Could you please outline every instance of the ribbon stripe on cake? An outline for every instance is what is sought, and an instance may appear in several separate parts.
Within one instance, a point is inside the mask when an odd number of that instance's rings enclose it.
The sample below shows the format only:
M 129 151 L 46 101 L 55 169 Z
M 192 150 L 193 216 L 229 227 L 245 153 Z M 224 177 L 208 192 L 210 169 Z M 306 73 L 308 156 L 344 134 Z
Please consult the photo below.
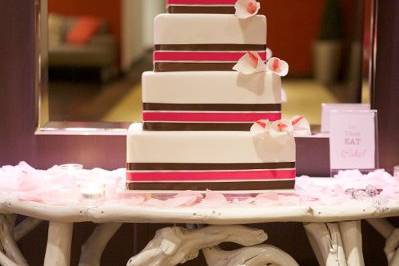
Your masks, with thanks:
M 174 122 L 234 122 L 238 123 L 243 122 L 254 122 L 261 119 L 267 119 L 273 121 L 281 119 L 281 112 L 243 112 L 245 111 L 237 112 L 207 112 L 171 111 L 143 111 L 142 116 L 144 122 L 152 122 L 156 121 L 165 122 L 165 121 Z
M 241 51 L 245 52 L 250 51 L 254 51 L 263 52 L 267 50 L 267 45 L 251 44 L 158 44 L 153 47 L 155 51 L 161 50 L 162 51 L 196 51 Z M 271 51 L 267 52 L 271 54 Z
M 242 56 L 244 56 L 246 52 L 240 51 L 154 51 L 153 56 L 154 62 L 160 62 L 164 61 L 169 62 L 214 62 L 236 62 L 240 60 Z M 267 58 L 266 51 L 258 51 L 260 58 L 265 62 Z
M 153 131 L 248 131 L 253 124 L 251 123 L 192 123 L 186 123 L 188 122 L 180 123 L 174 122 L 172 123 L 168 122 L 162 123 L 164 122 L 145 122 L 143 125 L 144 130 Z
M 281 111 L 281 104 L 221 104 L 184 104 L 162 103 L 143 103 L 143 110 L 148 111 L 156 111 L 154 110 L 163 111 L 177 111 L 175 110 L 184 111 Z
M 128 180 L 136 182 L 146 182 L 169 181 L 216 181 L 220 180 L 233 181 L 268 180 L 277 180 L 281 179 L 285 180 L 294 179 L 296 175 L 295 169 L 284 169 L 282 170 L 270 170 L 242 171 L 238 170 L 230 171 L 185 171 L 179 172 L 159 171 L 155 172 L 135 171 L 128 172 Z
M 235 14 L 235 6 L 236 0 L 216 0 L 218 1 L 212 0 L 167 0 L 166 6 L 168 13 L 192 13 L 213 14 L 211 13 L 218 14 Z
M 192 71 L 231 71 L 231 70 L 235 64 L 234 62 L 232 63 L 220 63 L 222 62 L 215 63 L 202 63 L 196 62 L 198 63 L 186 62 L 155 62 L 154 65 L 154 72 L 169 72 Z
M 144 103 L 142 114 L 145 130 L 163 131 L 184 130 L 202 130 L 207 131 L 212 130 L 245 131 L 250 129 L 253 123 L 260 119 L 266 119 L 273 121 L 281 119 L 281 104 L 173 104 L 151 103 Z
M 234 6 L 237 1 L 238 0 L 168 0 L 166 1 L 167 5 L 229 5 Z
M 153 55 L 154 71 L 159 72 L 182 71 L 231 71 L 233 67 L 249 50 L 265 62 L 269 56 L 265 45 L 244 44 L 165 44 L 167 45 L 159 44 L 160 45 L 155 45 Z
M 169 13 L 177 13 L 175 14 L 182 13 L 189 13 L 208 14 L 234 14 L 235 10 L 234 6 L 181 6 L 171 5 L 167 7 L 168 14 Z
M 259 13 L 260 3 L 255 0 L 167 0 L 166 6 L 168 13 L 194 13 L 213 14 L 234 14 L 241 19 L 246 19 Z
M 234 66 L 246 52 L 242 51 L 162 51 L 158 50 L 153 53 L 154 70 L 157 72 L 178 71 L 231 71 Z M 262 60 L 266 61 L 267 57 L 266 51 L 257 52 Z
M 128 181 L 140 182 L 175 181 L 213 181 L 217 180 L 230 181 L 245 181 L 268 180 L 287 180 L 294 179 L 296 175 L 295 163 L 287 162 L 280 163 L 276 163 L 228 164 L 184 164 L 162 163 L 132 163 L 128 164 Z
M 136 170 L 146 170 L 150 171 L 163 170 L 236 170 L 259 169 L 284 169 L 295 168 L 295 162 L 274 162 L 270 163 L 183 163 L 127 163 L 127 171 Z
M 137 182 L 127 182 L 128 189 L 134 190 L 176 190 L 197 190 L 204 191 L 206 190 L 223 191 L 227 190 L 232 191 L 237 190 L 241 191 L 246 190 L 280 190 L 289 188 L 293 188 L 295 184 L 295 180 L 294 179 L 290 180 L 274 180 L 270 181 L 260 180 L 256 181 L 234 182 L 223 181 L 213 182 L 208 182 L 204 181 L 200 182 Z

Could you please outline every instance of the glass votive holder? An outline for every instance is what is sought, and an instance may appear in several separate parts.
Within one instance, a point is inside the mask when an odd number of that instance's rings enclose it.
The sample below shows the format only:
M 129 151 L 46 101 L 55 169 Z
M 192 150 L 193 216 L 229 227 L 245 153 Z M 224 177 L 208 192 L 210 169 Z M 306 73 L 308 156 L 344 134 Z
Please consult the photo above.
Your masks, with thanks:
M 395 166 L 394 167 L 393 176 L 397 178 L 399 178 L 399 165 Z
M 83 165 L 79 164 L 74 164 L 70 163 L 72 164 L 66 164 L 60 165 L 60 168 L 67 171 L 74 171 L 81 170 L 83 169 Z
M 74 177 L 82 170 L 83 170 L 83 165 L 79 164 L 75 164 L 71 163 L 72 164 L 64 164 L 59 166 L 60 168 L 67 176 Z
M 102 183 L 94 182 L 84 182 L 79 185 L 80 195 L 81 193 L 81 199 L 82 203 L 85 203 L 89 205 L 94 205 L 98 203 L 104 199 L 106 195 L 106 185 Z

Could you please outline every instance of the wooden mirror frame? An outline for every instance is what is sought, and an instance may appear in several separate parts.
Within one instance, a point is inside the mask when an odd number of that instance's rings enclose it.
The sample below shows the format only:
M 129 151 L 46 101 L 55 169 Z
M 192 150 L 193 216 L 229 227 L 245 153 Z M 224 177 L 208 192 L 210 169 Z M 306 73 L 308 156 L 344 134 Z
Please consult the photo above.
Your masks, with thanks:
M 40 18 L 41 0 L 30 1 L 18 0 L 5 0 L 0 2 L 0 9 L 2 13 L 0 17 L 0 122 L 0 165 L 9 164 L 16 164 L 23 159 L 38 168 L 46 168 L 56 164 L 71 162 L 81 163 L 88 167 L 118 168 L 124 166 L 126 149 L 124 132 L 72 131 L 53 134 L 42 134 L 38 120 L 38 107 L 39 101 L 37 88 L 41 87 L 39 81 L 42 74 L 40 60 L 46 60 L 39 56 L 37 43 L 39 38 Z M 373 43 L 371 68 L 372 92 L 372 105 L 380 111 L 380 155 L 382 166 L 389 169 L 398 158 L 397 153 L 393 148 L 399 147 L 399 122 L 392 126 L 390 122 L 397 121 L 399 111 L 397 107 L 399 76 L 395 74 L 399 66 L 399 60 L 398 55 L 395 51 L 399 48 L 399 27 L 395 27 L 399 19 L 395 14 L 399 13 L 399 2 L 375 0 L 372 19 L 373 31 Z M 303 138 L 298 140 L 298 166 L 299 174 L 318 175 L 327 175 L 326 171 L 329 167 L 328 148 L 328 141 Z

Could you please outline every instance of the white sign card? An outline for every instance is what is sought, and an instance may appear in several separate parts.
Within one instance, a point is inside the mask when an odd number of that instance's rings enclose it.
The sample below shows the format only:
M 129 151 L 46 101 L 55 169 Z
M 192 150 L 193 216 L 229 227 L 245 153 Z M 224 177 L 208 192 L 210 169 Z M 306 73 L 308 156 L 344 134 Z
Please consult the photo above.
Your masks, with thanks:
M 360 110 L 352 110 L 348 111 L 342 110 L 335 110 L 330 112 L 330 149 L 331 169 L 335 170 L 348 169 L 353 169 L 368 170 L 375 169 L 377 160 L 376 147 L 377 111 L 373 110 L 366 111 Z
M 321 130 L 322 133 L 328 133 L 330 128 L 330 115 L 332 111 L 337 110 L 337 111 L 342 110 L 342 111 L 347 110 L 369 110 L 371 109 L 370 104 L 348 104 L 350 103 L 344 104 L 335 104 L 323 103 L 322 106 Z

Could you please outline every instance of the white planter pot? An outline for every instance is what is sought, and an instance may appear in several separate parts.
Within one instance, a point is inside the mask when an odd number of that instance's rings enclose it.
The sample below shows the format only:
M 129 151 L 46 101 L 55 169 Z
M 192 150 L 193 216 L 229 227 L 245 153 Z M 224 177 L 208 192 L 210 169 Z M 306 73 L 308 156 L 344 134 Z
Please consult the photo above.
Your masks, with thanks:
M 317 81 L 323 84 L 331 84 L 337 81 L 340 69 L 341 63 L 342 45 L 341 41 L 317 41 L 314 45 L 314 76 Z

